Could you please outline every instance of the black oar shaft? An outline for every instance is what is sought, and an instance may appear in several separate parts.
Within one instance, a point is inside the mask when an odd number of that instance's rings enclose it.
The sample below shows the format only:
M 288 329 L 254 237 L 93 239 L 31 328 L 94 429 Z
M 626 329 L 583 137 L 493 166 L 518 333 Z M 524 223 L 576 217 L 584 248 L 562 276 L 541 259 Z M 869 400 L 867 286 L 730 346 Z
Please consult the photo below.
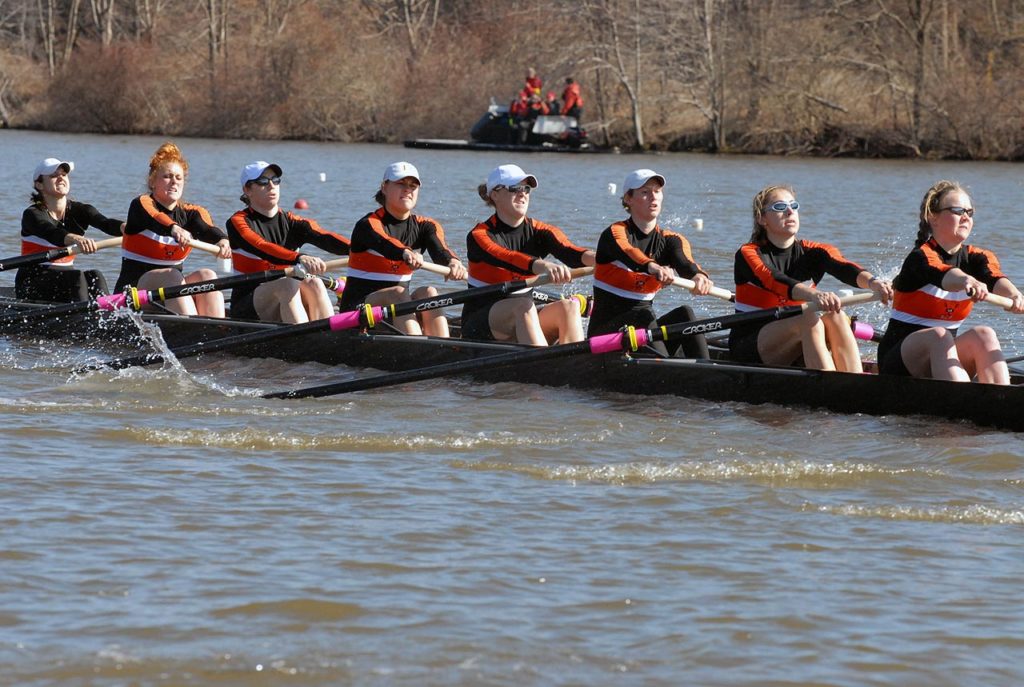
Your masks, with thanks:
M 459 361 L 395 373 L 364 378 L 298 390 L 266 394 L 263 398 L 296 398 L 317 397 L 361 391 L 425 380 L 453 374 L 459 374 L 484 368 L 501 367 L 521 363 L 527 363 L 556 358 L 584 352 L 589 349 L 589 342 L 585 340 L 560 346 L 541 347 L 505 354 L 464 361 Z
M 804 311 L 799 305 L 716 317 L 676 324 L 654 330 L 634 330 L 599 336 L 573 343 L 523 350 L 395 373 L 264 395 L 264 398 L 299 398 L 328 396 L 380 388 L 456 374 L 463 374 L 483 369 L 494 369 L 522 363 L 529 363 L 587 352 L 598 354 L 642 346 L 648 342 L 725 330 L 737 325 L 774 320 L 799 314 Z
M 66 257 L 71 254 L 71 247 L 65 247 L 63 248 L 55 248 L 47 251 L 25 255 L 12 257 L 0 262 L 0 271 L 4 271 L 42 263 Z

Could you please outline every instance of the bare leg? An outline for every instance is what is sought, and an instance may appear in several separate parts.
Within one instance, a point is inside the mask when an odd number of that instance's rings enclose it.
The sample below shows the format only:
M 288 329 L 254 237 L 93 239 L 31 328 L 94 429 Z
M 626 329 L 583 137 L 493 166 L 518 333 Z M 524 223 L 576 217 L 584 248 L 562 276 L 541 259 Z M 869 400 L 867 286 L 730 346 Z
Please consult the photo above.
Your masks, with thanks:
M 1009 372 L 996 333 L 990 327 L 983 326 L 973 328 L 956 337 L 955 344 L 958 356 L 969 375 L 976 376 L 978 382 L 1009 385 Z
M 515 340 L 520 343 L 542 346 L 548 345 L 541 326 L 536 308 L 531 298 L 523 296 L 516 296 L 499 301 L 491 307 L 488 317 L 488 323 L 495 339 L 499 341 Z
M 758 352 L 761 358 L 766 364 L 777 365 L 792 365 L 802 352 L 805 365 L 809 369 L 835 370 L 835 366 L 826 345 L 824 328 L 816 312 L 809 311 L 800 315 L 771 323 L 762 328 L 758 337 Z
M 299 284 L 295 279 L 283 278 L 262 284 L 255 289 L 253 296 L 253 305 L 260 319 L 266 321 L 278 321 L 295 324 L 308 322 L 309 318 L 302 302 Z
M 956 341 L 950 331 L 940 326 L 914 332 L 906 337 L 901 344 L 900 353 L 905 366 L 912 376 L 964 382 L 970 381 L 970 376 L 962 365 L 957 353 Z
M 836 369 L 843 372 L 861 373 L 863 369 L 858 345 L 848 318 L 845 313 L 825 313 L 821 318 L 825 333 L 826 342 Z
M 225 303 L 222 291 L 211 291 L 193 296 L 195 307 L 198 315 L 214 318 L 225 318 Z M 203 268 L 188 274 L 185 278 L 185 282 L 190 284 L 219 278 L 217 273 L 211 269 Z
M 306 279 L 299 282 L 299 287 L 302 303 L 306 310 L 310 320 L 323 319 L 334 315 L 334 308 L 325 286 L 319 279 Z
M 539 309 L 539 319 L 540 325 L 548 342 L 569 343 L 581 341 L 585 338 L 577 301 L 568 299 L 547 304 Z
M 447 338 L 450 336 L 448 322 L 443 309 L 422 311 L 418 316 L 418 322 L 422 329 L 423 333 L 431 336 Z M 429 298 L 437 296 L 438 292 L 436 288 L 431 286 L 420 287 L 412 293 L 412 300 L 418 300 L 424 298 Z

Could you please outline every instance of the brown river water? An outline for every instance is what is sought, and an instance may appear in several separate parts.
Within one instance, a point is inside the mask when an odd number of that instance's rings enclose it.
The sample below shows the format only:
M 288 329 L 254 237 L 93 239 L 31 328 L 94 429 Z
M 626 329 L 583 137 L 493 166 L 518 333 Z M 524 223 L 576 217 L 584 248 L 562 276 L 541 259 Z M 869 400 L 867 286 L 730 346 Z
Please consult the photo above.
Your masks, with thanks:
M 343 397 L 287 401 L 258 399 L 260 393 L 332 381 L 356 374 L 351 369 L 214 355 L 151 368 L 73 375 L 72 367 L 111 355 L 99 347 L 5 336 L 0 347 L 0 685 L 1020 685 L 1024 679 L 1024 613 L 1019 588 L 1024 569 L 1024 450 L 1016 434 L 914 417 L 849 416 L 792 408 L 594 393 L 508 383 L 485 385 L 456 378 Z M 404 158 L 418 165 L 424 181 L 419 211 L 439 218 L 458 252 L 470 227 L 488 214 L 473 190 L 495 164 L 513 160 L 541 179 L 530 212 L 588 245 L 623 212 L 608 186 L 647 165 L 667 176 L 665 225 L 681 230 L 719 285 L 730 287 L 733 251 L 750 235 L 750 197 L 767 182 L 792 182 L 801 200 L 802 236 L 834 243 L 867 268 L 892 278 L 912 241 L 921 194 L 938 178 L 955 178 L 971 187 L 978 212 L 973 243 L 996 250 L 1008 274 L 1024 283 L 1024 243 L 1020 239 L 1021 166 L 996 163 L 818 160 L 765 157 L 504 155 L 356 145 L 179 139 L 192 167 L 185 199 L 206 206 L 220 223 L 237 207 L 239 168 L 255 158 L 283 166 L 285 206 L 303 197 L 322 226 L 346 233 L 367 210 L 385 165 Z M 0 131 L 0 254 L 15 255 L 33 167 L 47 155 L 75 161 L 72 196 L 122 218 L 132 197 L 143 191 L 148 159 L 161 139 Z M 1012 355 L 1024 349 L 1020 320 L 980 305 L 970 321 L 994 324 Z M 689 300 L 700 313 L 727 313 L 727 304 L 664 291 L 656 300 L 660 311 Z M 110 251 L 78 259 L 116 279 L 118 255 Z M 858 309 L 864 319 L 884 327 L 886 310 L 876 303 Z M 210 256 L 194 255 L 190 264 L 216 266 Z

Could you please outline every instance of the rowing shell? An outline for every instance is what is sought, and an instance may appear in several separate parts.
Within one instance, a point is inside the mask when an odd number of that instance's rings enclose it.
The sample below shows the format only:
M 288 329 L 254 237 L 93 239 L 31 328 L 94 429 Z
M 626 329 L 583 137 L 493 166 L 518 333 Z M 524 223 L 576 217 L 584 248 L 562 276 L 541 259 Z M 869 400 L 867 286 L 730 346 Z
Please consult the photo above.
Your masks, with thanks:
M 1024 380 L 1015 377 L 1011 386 L 952 382 L 885 375 L 847 373 L 740 364 L 717 360 L 657 359 L 611 353 L 594 356 L 578 356 L 558 361 L 473 371 L 472 378 L 486 383 L 517 382 L 628 394 L 659 394 L 691 397 L 716 402 L 767 403 L 870 415 L 919 415 L 966 421 L 1010 431 L 1024 431 Z M 356 330 L 320 331 L 238 349 L 236 355 L 397 371 L 506 353 L 518 347 L 512 344 L 407 336 L 396 333 L 360 333 Z M 179 347 L 232 335 L 283 326 L 273 323 L 145 313 L 142 319 L 159 327 L 168 346 Z M 127 320 L 104 313 L 62 322 L 39 321 L 28 331 L 12 327 L 8 331 L 51 337 L 73 337 L 140 347 L 138 333 Z M 40 306 L 0 297 L 0 311 Z

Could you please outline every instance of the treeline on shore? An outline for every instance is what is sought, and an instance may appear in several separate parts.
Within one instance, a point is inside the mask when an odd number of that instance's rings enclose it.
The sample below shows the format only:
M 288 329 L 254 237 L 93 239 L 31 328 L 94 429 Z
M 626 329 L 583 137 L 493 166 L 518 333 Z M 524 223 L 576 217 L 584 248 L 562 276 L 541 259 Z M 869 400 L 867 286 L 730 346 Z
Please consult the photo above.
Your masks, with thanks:
M 492 98 L 507 104 L 521 87 L 528 66 L 545 80 L 543 90 L 560 94 L 565 77 L 573 76 L 583 87 L 583 123 L 595 143 L 626 148 L 751 153 L 1024 160 L 1024 78 L 1024 0 L 516 0 L 155 0 L 0 0 L 0 120 L 5 126 L 84 132 L 384 142 L 420 137 L 465 138 Z

